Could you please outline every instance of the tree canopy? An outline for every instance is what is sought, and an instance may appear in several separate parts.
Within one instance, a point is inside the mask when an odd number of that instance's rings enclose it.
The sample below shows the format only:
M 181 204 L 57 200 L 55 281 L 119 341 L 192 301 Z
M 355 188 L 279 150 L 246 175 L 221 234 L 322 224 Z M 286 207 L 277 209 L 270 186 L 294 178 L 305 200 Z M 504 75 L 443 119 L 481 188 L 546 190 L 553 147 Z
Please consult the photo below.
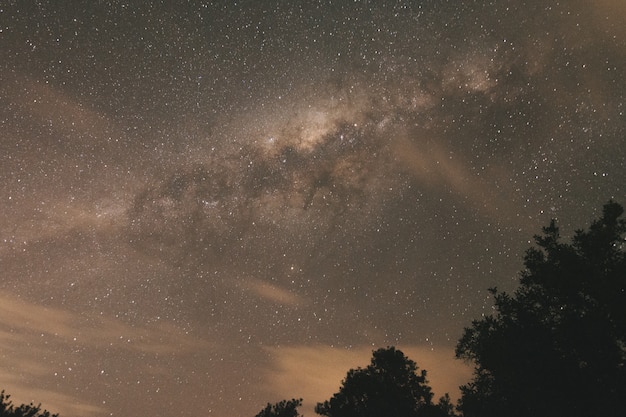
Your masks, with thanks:
M 564 416 L 573 417 L 594 416 L 613 417 L 622 416 L 626 407 L 626 265 L 625 242 L 626 222 L 622 217 L 624 210 L 618 203 L 610 202 L 603 207 L 602 216 L 586 230 L 577 230 L 569 243 L 562 242 L 555 220 L 543 229 L 543 234 L 535 237 L 536 246 L 527 251 L 518 289 L 512 294 L 491 289 L 495 299 L 494 314 L 475 321 L 466 329 L 456 348 L 457 357 L 473 362 L 475 366 L 473 380 L 463 387 L 459 408 L 465 417 L 518 416 Z
M 527 250 L 517 289 L 512 293 L 489 289 L 494 297 L 494 313 L 474 321 L 464 332 L 456 347 L 456 357 L 474 363 L 473 379 L 461 388 L 462 395 L 457 408 L 466 417 L 622 417 L 626 408 L 626 224 L 623 207 L 612 201 L 604 205 L 601 216 L 586 229 L 577 230 L 568 242 L 562 241 L 559 228 L 554 220 L 535 239 L 535 245 Z M 315 408 L 316 413 L 329 417 L 449 417 L 455 414 L 447 394 L 436 405 L 424 370 L 420 371 L 415 363 L 394 347 L 374 351 L 370 366 L 349 370 L 338 392 Z M 259 417 L 299 417 L 295 409 L 300 403 L 289 409 L 292 414 L 280 414 L 290 403 L 284 401 L 273 407 L 269 404 Z
M 255 417 L 302 417 L 296 409 L 302 404 L 302 399 L 292 399 L 290 400 L 284 400 L 274 404 L 268 403 L 265 408 L 258 413 Z
M 418 371 L 416 363 L 406 357 L 403 352 L 393 347 L 374 350 L 370 365 L 365 368 L 350 369 L 338 392 L 331 399 L 317 404 L 315 411 L 321 415 L 331 417 L 378 417 L 383 416 L 406 417 L 446 417 L 451 410 L 448 397 L 444 397 L 437 405 L 433 404 L 431 388 L 428 384 L 425 370 Z
M 0 393 L 0 417 L 58 417 L 58 414 L 52 414 L 46 410 L 42 410 L 40 405 L 28 404 L 30 405 L 22 404 L 15 407 L 10 399 L 10 395 L 6 394 L 3 389 Z

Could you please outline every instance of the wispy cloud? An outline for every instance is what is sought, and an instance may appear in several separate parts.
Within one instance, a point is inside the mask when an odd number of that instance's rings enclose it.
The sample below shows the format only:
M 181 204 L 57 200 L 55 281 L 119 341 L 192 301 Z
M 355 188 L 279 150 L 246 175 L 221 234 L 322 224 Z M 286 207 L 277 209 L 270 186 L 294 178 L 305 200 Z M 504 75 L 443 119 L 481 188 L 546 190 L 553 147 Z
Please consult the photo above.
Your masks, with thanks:
M 270 302 L 290 307 L 297 307 L 305 304 L 305 300 L 301 297 L 294 293 L 278 286 L 261 280 L 250 278 L 240 283 L 239 286 L 246 290 L 250 291 L 258 297 Z
M 106 405 L 91 403 L 88 398 L 74 396 L 71 392 L 72 386 L 91 385 L 105 389 L 108 384 L 104 378 L 108 376 L 114 377 L 118 383 L 129 379 L 127 375 L 154 374 L 154 370 L 161 362 L 160 357 L 176 358 L 211 349 L 214 345 L 190 335 L 170 322 L 138 326 L 129 324 L 117 319 L 97 315 L 79 314 L 57 308 L 49 308 L 6 295 L 0 297 L 0 354 L 3 360 L 0 366 L 0 387 L 7 390 L 16 403 L 42 403 L 43 408 L 66 415 L 96 415 L 106 413 Z M 48 389 L 35 389 L 30 385 L 32 380 L 47 381 Z M 113 375 L 125 375 L 121 381 Z

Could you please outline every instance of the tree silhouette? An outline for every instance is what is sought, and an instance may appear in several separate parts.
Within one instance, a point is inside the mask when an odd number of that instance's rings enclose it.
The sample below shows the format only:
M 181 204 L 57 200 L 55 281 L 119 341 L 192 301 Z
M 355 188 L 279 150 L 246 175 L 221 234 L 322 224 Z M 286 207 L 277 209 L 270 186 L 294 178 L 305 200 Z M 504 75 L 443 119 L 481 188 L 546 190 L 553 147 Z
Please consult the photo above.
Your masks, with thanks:
M 445 397 L 436 406 L 432 401 L 433 394 L 426 378 L 426 370 L 419 372 L 417 365 L 400 351 L 392 347 L 378 349 L 373 352 L 371 364 L 365 368 L 350 369 L 338 393 L 334 394 L 331 399 L 322 403 L 318 403 L 315 409 L 316 413 L 330 417 L 378 417 L 383 416 L 406 417 L 446 417 L 451 410 L 449 403 L 449 398 Z
M 23 404 L 19 406 L 15 407 L 10 399 L 10 395 L 6 394 L 3 389 L 0 393 L 0 417 L 58 417 L 58 414 L 52 414 L 46 410 L 41 410 L 41 405 L 36 406 L 32 403 L 28 405 Z
M 614 201 L 603 206 L 602 217 L 592 223 L 588 230 L 577 230 L 570 243 L 562 243 L 555 220 L 543 229 L 543 235 L 535 236 L 536 246 L 527 251 L 518 289 L 512 295 L 492 289 L 495 300 L 495 313 L 474 322 L 465 331 L 457 346 L 456 356 L 475 363 L 473 380 L 461 388 L 462 396 L 459 407 L 465 417 L 518 416 L 565 416 L 572 417 L 595 416 L 612 417 L 623 416 L 626 411 L 626 264 L 625 243 L 626 221 L 621 218 L 624 209 Z
M 284 400 L 280 402 L 273 404 L 268 403 L 266 407 L 258 413 L 255 417 L 303 417 L 298 413 L 297 409 L 302 403 L 302 399 L 292 399 L 290 400 Z

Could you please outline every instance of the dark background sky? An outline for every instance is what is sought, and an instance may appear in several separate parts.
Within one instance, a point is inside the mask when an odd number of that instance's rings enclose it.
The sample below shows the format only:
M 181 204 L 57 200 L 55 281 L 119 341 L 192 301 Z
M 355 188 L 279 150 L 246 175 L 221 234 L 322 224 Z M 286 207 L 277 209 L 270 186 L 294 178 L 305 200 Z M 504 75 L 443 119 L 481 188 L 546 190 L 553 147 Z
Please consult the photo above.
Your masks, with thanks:
M 307 416 L 315 402 L 329 398 L 349 368 L 368 364 L 372 349 L 395 344 L 428 371 L 436 394 L 458 396 L 457 386 L 469 379 L 467 367 L 453 359 L 454 344 L 470 321 L 492 311 L 487 287 L 514 290 L 524 251 L 549 218 L 558 218 L 565 236 L 588 224 L 611 197 L 625 204 L 626 149 L 626 6 L 622 0 L 522 1 L 495 0 L 490 2 L 422 1 L 133 2 L 7 1 L 0 6 L 0 385 L 19 402 L 33 401 L 63 416 L 201 415 L 252 416 L 268 401 L 304 396 Z

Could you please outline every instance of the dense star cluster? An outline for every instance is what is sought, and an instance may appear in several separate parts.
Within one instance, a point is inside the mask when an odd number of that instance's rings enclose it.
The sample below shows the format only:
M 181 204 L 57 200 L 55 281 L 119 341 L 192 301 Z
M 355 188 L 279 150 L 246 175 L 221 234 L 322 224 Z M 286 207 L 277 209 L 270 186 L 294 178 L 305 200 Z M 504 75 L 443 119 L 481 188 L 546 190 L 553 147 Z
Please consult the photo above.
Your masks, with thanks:
M 513 290 L 524 252 L 541 226 L 558 217 L 563 234 L 597 216 L 597 210 L 612 197 L 624 205 L 626 168 L 626 7 L 618 0 L 448 2 L 444 1 L 345 1 L 81 2 L 25 1 L 0 5 L 0 357 L 0 385 L 19 402 L 36 402 L 65 417 L 92 415 L 252 415 L 269 401 L 303 397 L 305 414 L 335 390 L 347 370 L 364 362 L 378 346 L 398 345 L 428 373 L 436 395 L 457 397 L 470 372 L 452 352 L 464 326 L 493 308 L 489 287 Z

